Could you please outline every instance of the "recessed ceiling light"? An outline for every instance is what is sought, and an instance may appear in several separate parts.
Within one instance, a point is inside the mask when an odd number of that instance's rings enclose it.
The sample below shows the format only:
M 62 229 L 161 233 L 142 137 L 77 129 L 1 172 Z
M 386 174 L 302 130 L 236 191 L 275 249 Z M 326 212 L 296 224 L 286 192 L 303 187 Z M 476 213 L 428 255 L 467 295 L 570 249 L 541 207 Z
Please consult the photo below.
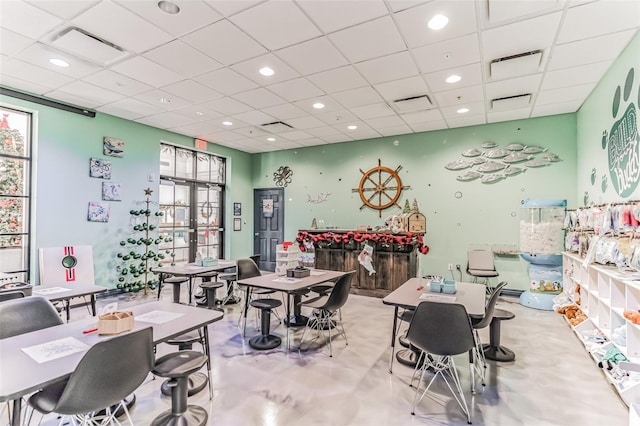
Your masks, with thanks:
M 233 123 L 230 121 L 223 121 L 222 124 L 226 126 L 231 126 Z
M 196 111 L 196 114 L 200 116 L 204 115 L 204 113 L 199 111 Z
M 313 104 L 313 108 L 317 109 L 321 109 L 325 107 L 325 105 L 324 104 L 320 102 L 317 102 Z
M 266 141 L 273 142 L 276 140 L 274 137 L 270 137 L 266 139 L 268 140 Z
M 164 0 L 162 0 L 157 3 L 158 7 L 164 12 L 168 14 L 174 15 L 179 13 L 181 11 L 180 10 L 179 6 L 174 3 L 170 1 Z
M 170 104 L 172 102 L 171 99 L 166 98 L 162 97 L 164 98 L 160 98 L 160 102 L 166 104 Z
M 469 108 L 465 107 L 463 107 L 459 109 L 458 108 L 457 113 L 461 114 L 469 112 Z
M 427 24 L 430 29 L 435 30 L 439 30 L 443 28 L 447 25 L 449 20 L 446 16 L 439 14 L 437 14 L 430 19 Z
M 356 125 L 350 125 L 346 127 L 348 128 L 346 129 L 353 130 L 354 130 L 358 128 Z
M 50 63 L 59 67 L 63 67 L 65 68 L 70 66 L 71 65 L 67 62 L 61 59 L 57 58 L 51 58 L 53 59 L 49 59 L 49 61 Z
M 268 67 L 264 67 L 259 70 L 259 73 L 263 75 L 264 76 L 270 76 L 274 75 L 274 71 L 272 68 Z
M 461 80 L 461 76 L 454 74 L 453 74 L 448 77 L 447 77 L 445 81 L 450 84 L 458 82 Z

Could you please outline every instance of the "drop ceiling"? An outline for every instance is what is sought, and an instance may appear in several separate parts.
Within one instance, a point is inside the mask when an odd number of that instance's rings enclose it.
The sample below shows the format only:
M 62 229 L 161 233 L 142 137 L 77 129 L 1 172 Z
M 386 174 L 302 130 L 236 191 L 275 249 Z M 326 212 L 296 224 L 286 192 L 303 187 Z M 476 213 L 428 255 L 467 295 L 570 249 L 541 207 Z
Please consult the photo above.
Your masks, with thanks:
M 157 0 L 3 0 L 0 4 L 0 84 L 5 87 L 76 105 L 251 153 L 271 151 L 575 112 L 638 30 L 640 26 L 640 2 L 636 0 L 451 0 L 447 1 L 383 0 L 175 0 L 180 12 L 172 15 L 160 10 Z M 429 29 L 426 22 L 436 14 L 447 15 L 449 22 L 441 31 Z M 70 66 L 62 69 L 48 62 L 52 58 L 64 59 Z M 104 42 L 105 55 L 98 56 L 91 46 Z M 259 70 L 268 65 L 275 73 L 270 76 L 260 75 Z M 449 84 L 447 78 L 455 74 L 461 79 Z

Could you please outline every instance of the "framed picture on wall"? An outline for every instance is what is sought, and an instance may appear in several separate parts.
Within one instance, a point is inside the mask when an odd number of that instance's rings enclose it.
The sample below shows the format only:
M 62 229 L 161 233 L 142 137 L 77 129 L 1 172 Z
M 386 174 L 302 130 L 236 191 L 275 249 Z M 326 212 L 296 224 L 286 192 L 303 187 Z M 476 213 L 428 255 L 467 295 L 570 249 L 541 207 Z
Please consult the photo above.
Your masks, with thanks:
M 233 210 L 233 215 L 236 216 L 241 216 L 241 203 L 234 203 Z
M 121 189 L 120 184 L 111 182 L 102 182 L 102 200 L 109 201 L 121 201 Z
M 108 222 L 110 214 L 110 207 L 108 203 L 96 202 L 89 202 L 88 209 L 88 221 L 93 222 Z
M 124 153 L 124 141 L 116 138 L 110 137 L 103 137 L 103 154 L 109 156 L 122 158 Z
M 104 160 L 95 158 L 90 158 L 90 177 L 106 179 L 111 179 L 111 168 L 112 162 Z
M 236 231 L 241 231 L 241 218 L 234 218 L 233 230 Z

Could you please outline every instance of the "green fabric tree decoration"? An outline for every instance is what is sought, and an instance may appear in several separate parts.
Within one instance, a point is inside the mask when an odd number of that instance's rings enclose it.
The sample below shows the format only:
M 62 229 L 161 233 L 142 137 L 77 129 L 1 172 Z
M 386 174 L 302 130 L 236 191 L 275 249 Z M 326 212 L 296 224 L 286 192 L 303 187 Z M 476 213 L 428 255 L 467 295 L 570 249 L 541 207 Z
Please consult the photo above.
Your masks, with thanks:
M 409 213 L 411 212 L 410 207 L 409 200 L 407 199 L 406 198 L 403 210 L 403 213 Z

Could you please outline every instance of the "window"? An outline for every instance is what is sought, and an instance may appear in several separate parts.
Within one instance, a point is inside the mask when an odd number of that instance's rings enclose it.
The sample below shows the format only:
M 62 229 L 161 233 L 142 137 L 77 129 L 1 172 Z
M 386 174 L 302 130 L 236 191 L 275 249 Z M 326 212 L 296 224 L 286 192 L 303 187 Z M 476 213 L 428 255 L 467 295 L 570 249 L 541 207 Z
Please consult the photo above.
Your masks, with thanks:
M 225 185 L 225 159 L 211 154 L 191 150 L 166 144 L 161 144 L 160 169 L 161 179 L 159 200 L 160 210 L 165 213 L 161 218 L 160 229 L 161 233 L 172 237 L 172 241 L 163 243 L 160 248 L 174 253 L 173 261 L 177 263 L 194 261 L 197 252 L 203 257 L 222 258 L 224 251 L 223 205 Z
M 0 108 L 1 117 L 0 122 L 0 272 L 17 275 L 19 281 L 28 282 L 29 278 L 30 205 L 31 147 L 31 114 L 7 108 Z

